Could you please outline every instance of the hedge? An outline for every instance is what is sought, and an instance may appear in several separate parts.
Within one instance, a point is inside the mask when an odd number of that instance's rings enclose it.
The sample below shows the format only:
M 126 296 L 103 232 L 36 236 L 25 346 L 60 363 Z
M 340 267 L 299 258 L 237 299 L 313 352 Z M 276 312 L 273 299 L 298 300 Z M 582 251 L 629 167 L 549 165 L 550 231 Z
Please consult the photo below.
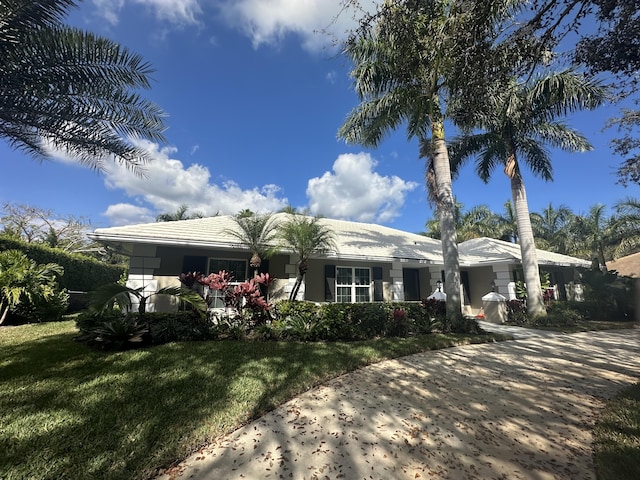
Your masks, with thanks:
M 44 245 L 29 243 L 5 237 L 0 237 L 0 251 L 12 249 L 21 251 L 38 264 L 55 263 L 61 265 L 64 269 L 64 274 L 59 280 L 60 287 L 73 291 L 87 291 L 92 290 L 101 285 L 115 282 L 119 280 L 125 270 L 125 266 L 109 265 L 87 256 L 79 254 L 70 254 Z

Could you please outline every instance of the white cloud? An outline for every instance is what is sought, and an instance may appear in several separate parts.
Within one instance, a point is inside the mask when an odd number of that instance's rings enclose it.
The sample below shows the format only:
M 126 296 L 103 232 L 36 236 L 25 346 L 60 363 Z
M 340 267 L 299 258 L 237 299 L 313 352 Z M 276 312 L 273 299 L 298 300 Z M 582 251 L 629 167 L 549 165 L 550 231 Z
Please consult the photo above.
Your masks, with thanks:
M 112 226 L 126 225 L 133 224 L 153 222 L 155 218 L 151 211 L 147 208 L 125 203 L 120 203 L 118 204 L 110 205 L 104 213 L 103 211 L 103 215 L 108 218 L 109 222 Z
M 418 186 L 416 182 L 407 182 L 396 176 L 382 176 L 374 171 L 377 163 L 367 152 L 358 154 L 344 154 L 339 156 L 334 163 L 333 172 L 326 172 L 320 177 L 313 178 L 309 180 L 306 193 L 309 199 L 311 213 L 323 215 L 334 218 L 348 219 L 367 222 L 387 222 L 397 217 L 405 199 L 406 194 Z
M 174 147 L 160 148 L 157 144 L 147 141 L 142 141 L 138 144 L 148 150 L 153 159 L 145 168 L 144 177 L 138 176 L 119 164 L 113 163 L 105 170 L 105 183 L 108 188 L 122 190 L 130 197 L 146 202 L 158 213 L 173 213 L 183 204 L 188 204 L 190 212 L 199 212 L 205 215 L 224 214 L 234 214 L 245 208 L 258 212 L 277 211 L 288 204 L 287 198 L 280 196 L 281 188 L 271 184 L 244 190 L 234 181 L 227 181 L 220 184 L 210 183 L 211 175 L 207 167 L 196 164 L 185 167 L 182 161 L 171 157 L 178 152 Z
M 353 11 L 342 11 L 342 1 L 338 0 L 223 0 L 221 7 L 222 13 L 230 24 L 238 28 L 251 38 L 253 44 L 256 48 L 263 44 L 273 45 L 279 43 L 286 34 L 293 33 L 301 36 L 303 48 L 314 53 L 326 47 L 330 47 L 335 40 L 342 40 L 346 32 L 354 28 L 356 24 Z M 373 0 L 363 0 L 359 3 L 367 11 L 373 11 L 377 2 Z
M 130 3 L 140 4 L 149 8 L 158 19 L 180 26 L 185 25 L 193 25 L 199 23 L 198 17 L 203 13 L 197 0 L 126 0 Z M 93 0 L 93 4 L 97 7 L 98 15 L 105 19 L 110 25 L 116 25 L 119 21 L 119 16 L 121 11 L 125 4 L 125 0 Z

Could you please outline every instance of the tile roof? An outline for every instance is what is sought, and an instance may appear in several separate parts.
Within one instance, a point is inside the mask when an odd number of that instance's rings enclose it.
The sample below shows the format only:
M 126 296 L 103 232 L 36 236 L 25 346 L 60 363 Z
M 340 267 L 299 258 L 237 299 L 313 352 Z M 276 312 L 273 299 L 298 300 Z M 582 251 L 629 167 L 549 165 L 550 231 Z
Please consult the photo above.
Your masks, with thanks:
M 519 244 L 483 237 L 466 241 L 459 244 L 459 251 L 461 258 L 465 257 L 465 261 L 473 264 L 488 263 L 521 262 L 521 253 Z M 591 263 L 587 260 L 548 251 L 537 249 L 536 250 L 539 265 L 547 265 L 570 266 L 590 267 Z
M 443 259 L 441 241 L 396 229 L 375 224 L 323 218 L 319 221 L 334 233 L 337 251 L 330 253 L 326 256 L 344 259 L 385 261 L 403 261 L 443 265 Z M 237 227 L 232 216 L 217 216 L 205 218 L 168 222 L 161 222 L 96 229 L 90 237 L 101 242 L 148 243 L 162 245 L 189 246 L 224 249 L 246 249 L 229 231 Z M 463 266 L 520 261 L 520 247 L 516 244 L 488 238 L 479 238 L 464 242 L 459 245 L 460 265 Z M 537 250 L 539 264 L 543 265 L 590 266 L 588 261 L 547 251 Z M 284 222 L 291 215 L 284 213 L 274 214 L 274 221 Z
M 389 261 L 402 259 L 426 263 L 442 263 L 442 255 L 441 242 L 424 236 L 374 224 L 321 218 L 320 222 L 334 232 L 337 251 L 328 255 L 344 259 L 367 259 L 383 261 Z M 161 222 L 96 229 L 90 236 L 97 241 L 112 242 L 149 243 L 169 245 L 179 245 L 233 249 L 244 248 L 233 235 L 227 232 L 237 226 L 231 216 L 216 216 L 216 217 L 168 222 Z M 285 221 L 290 214 L 280 213 L 274 215 L 274 220 L 280 222 Z

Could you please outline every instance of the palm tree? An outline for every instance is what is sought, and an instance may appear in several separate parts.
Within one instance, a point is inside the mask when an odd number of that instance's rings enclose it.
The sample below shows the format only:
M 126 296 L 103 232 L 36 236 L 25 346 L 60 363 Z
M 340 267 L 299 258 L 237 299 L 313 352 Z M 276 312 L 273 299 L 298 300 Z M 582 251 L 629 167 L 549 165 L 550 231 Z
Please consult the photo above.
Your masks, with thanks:
M 602 104 L 605 98 L 605 91 L 596 81 L 590 81 L 571 71 L 563 71 L 495 91 L 492 109 L 476 112 L 468 117 L 473 120 L 466 126 L 468 131 L 479 129 L 485 132 L 457 138 L 450 145 L 450 151 L 455 170 L 471 157 L 477 157 L 476 170 L 481 179 L 487 183 L 496 166 L 503 165 L 505 173 L 510 180 L 517 221 L 524 275 L 528 291 L 528 313 L 533 317 L 546 315 L 546 310 L 543 302 L 535 243 L 530 219 L 525 187 L 521 172 L 520 159 L 537 175 L 548 181 L 552 179 L 552 167 L 548 152 L 542 147 L 544 143 L 568 151 L 585 151 L 592 148 L 585 137 L 555 118 L 577 110 L 594 108 Z
M 134 139 L 147 139 L 153 141 L 164 141 L 163 132 L 165 128 L 161 109 L 134 91 L 140 88 L 150 89 L 149 75 L 153 71 L 142 58 L 110 40 L 64 25 L 62 20 L 68 9 L 76 5 L 75 0 L 12 0 L 0 2 L 0 76 L 2 83 L 0 90 L 0 137 L 4 137 L 10 145 L 39 159 L 47 158 L 51 145 L 94 169 L 101 170 L 106 159 L 114 159 L 141 174 L 140 168 L 149 158 L 148 153 L 134 144 Z
M 591 205 L 588 215 L 577 215 L 574 217 L 573 226 L 574 231 L 588 250 L 584 255 L 589 255 L 594 262 L 594 267 L 601 268 L 606 271 L 606 260 L 613 256 L 606 253 L 615 242 L 615 238 L 614 221 L 606 216 L 606 207 L 601 204 Z
M 536 240 L 536 244 L 541 248 L 551 251 L 563 254 L 569 254 L 573 247 L 573 236 L 571 230 L 571 226 L 573 219 L 573 213 L 570 208 L 565 205 L 560 205 L 556 210 L 551 203 L 540 213 L 530 213 L 533 232 Z
M 325 253 L 336 248 L 333 233 L 330 229 L 320 223 L 319 217 L 312 217 L 297 215 L 292 215 L 290 219 L 279 226 L 279 236 L 282 246 L 288 249 L 298 257 L 297 272 L 296 280 L 293 288 L 290 294 L 289 300 L 295 300 L 309 267 L 308 263 L 311 256 L 317 253 Z
M 640 248 L 640 200 L 629 197 L 615 204 L 617 215 L 613 223 L 613 227 L 616 233 L 616 238 L 621 239 L 614 251 L 614 259 L 637 252 Z
M 469 108 L 479 108 L 479 100 L 485 96 L 474 94 L 485 89 L 488 54 L 494 28 L 515 2 L 509 1 L 480 3 L 471 12 L 464 1 L 449 0 L 438 2 L 385 2 L 381 13 L 368 23 L 364 23 L 346 44 L 345 53 L 355 65 L 351 73 L 356 91 L 362 103 L 350 112 L 337 135 L 349 142 L 376 148 L 386 134 L 406 123 L 409 138 L 418 138 L 421 156 L 427 157 L 427 189 L 434 202 L 440 217 L 447 298 L 447 315 L 451 317 L 461 316 L 460 273 L 454 214 L 454 204 L 450 167 L 444 132 L 445 113 L 448 104 L 457 102 Z
M 192 214 L 188 215 L 189 206 L 187 204 L 183 204 L 173 213 L 162 213 L 156 216 L 156 222 L 161 222 L 178 221 L 192 219 L 203 218 L 203 214 L 196 212 Z
M 257 276 L 258 272 L 263 260 L 275 253 L 276 249 L 277 224 L 274 218 L 271 214 L 259 215 L 252 213 L 248 215 L 244 209 L 237 215 L 232 217 L 238 228 L 226 230 L 226 232 L 233 236 L 252 252 L 249 264 L 254 270 L 254 276 Z
M 39 298 L 47 300 L 51 298 L 56 294 L 57 288 L 56 277 L 62 275 L 64 271 L 60 265 L 54 263 L 44 264 L 38 264 L 23 253 L 17 250 L 7 250 L 0 253 L 0 325 L 4 322 L 10 310 L 22 302 L 32 302 Z
M 456 228 L 456 237 L 461 242 L 479 237 L 499 238 L 502 233 L 502 228 L 499 217 L 489 209 L 488 205 L 479 205 L 474 207 L 470 210 L 463 212 L 463 204 L 455 200 L 454 216 Z M 436 239 L 440 239 L 440 223 L 437 216 L 426 223 L 427 231 L 425 235 Z
M 504 205 L 504 215 L 498 215 L 498 221 L 500 225 L 500 234 L 499 239 L 513 243 L 518 243 L 519 240 L 517 226 L 517 219 L 513 205 L 511 201 L 507 200 Z

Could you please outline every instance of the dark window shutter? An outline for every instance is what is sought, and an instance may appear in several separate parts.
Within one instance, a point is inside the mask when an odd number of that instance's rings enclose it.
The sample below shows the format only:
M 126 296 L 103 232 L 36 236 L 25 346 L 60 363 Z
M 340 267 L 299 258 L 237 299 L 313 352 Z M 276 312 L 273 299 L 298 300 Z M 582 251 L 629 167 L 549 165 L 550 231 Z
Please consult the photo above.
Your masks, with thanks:
M 335 292 L 336 278 L 336 265 L 325 265 L 325 301 L 330 302 L 335 301 L 336 296 Z
M 373 300 L 376 301 L 384 301 L 383 288 L 383 271 L 382 267 L 373 267 L 372 269 L 373 281 L 374 285 Z
M 258 270 L 259 275 L 260 274 L 265 273 L 269 273 L 269 260 L 265 259 L 262 259 L 261 264 L 261 265 Z
M 207 274 L 207 257 L 203 256 L 184 256 L 183 258 L 182 273 L 195 272 L 199 272 L 203 274 Z

